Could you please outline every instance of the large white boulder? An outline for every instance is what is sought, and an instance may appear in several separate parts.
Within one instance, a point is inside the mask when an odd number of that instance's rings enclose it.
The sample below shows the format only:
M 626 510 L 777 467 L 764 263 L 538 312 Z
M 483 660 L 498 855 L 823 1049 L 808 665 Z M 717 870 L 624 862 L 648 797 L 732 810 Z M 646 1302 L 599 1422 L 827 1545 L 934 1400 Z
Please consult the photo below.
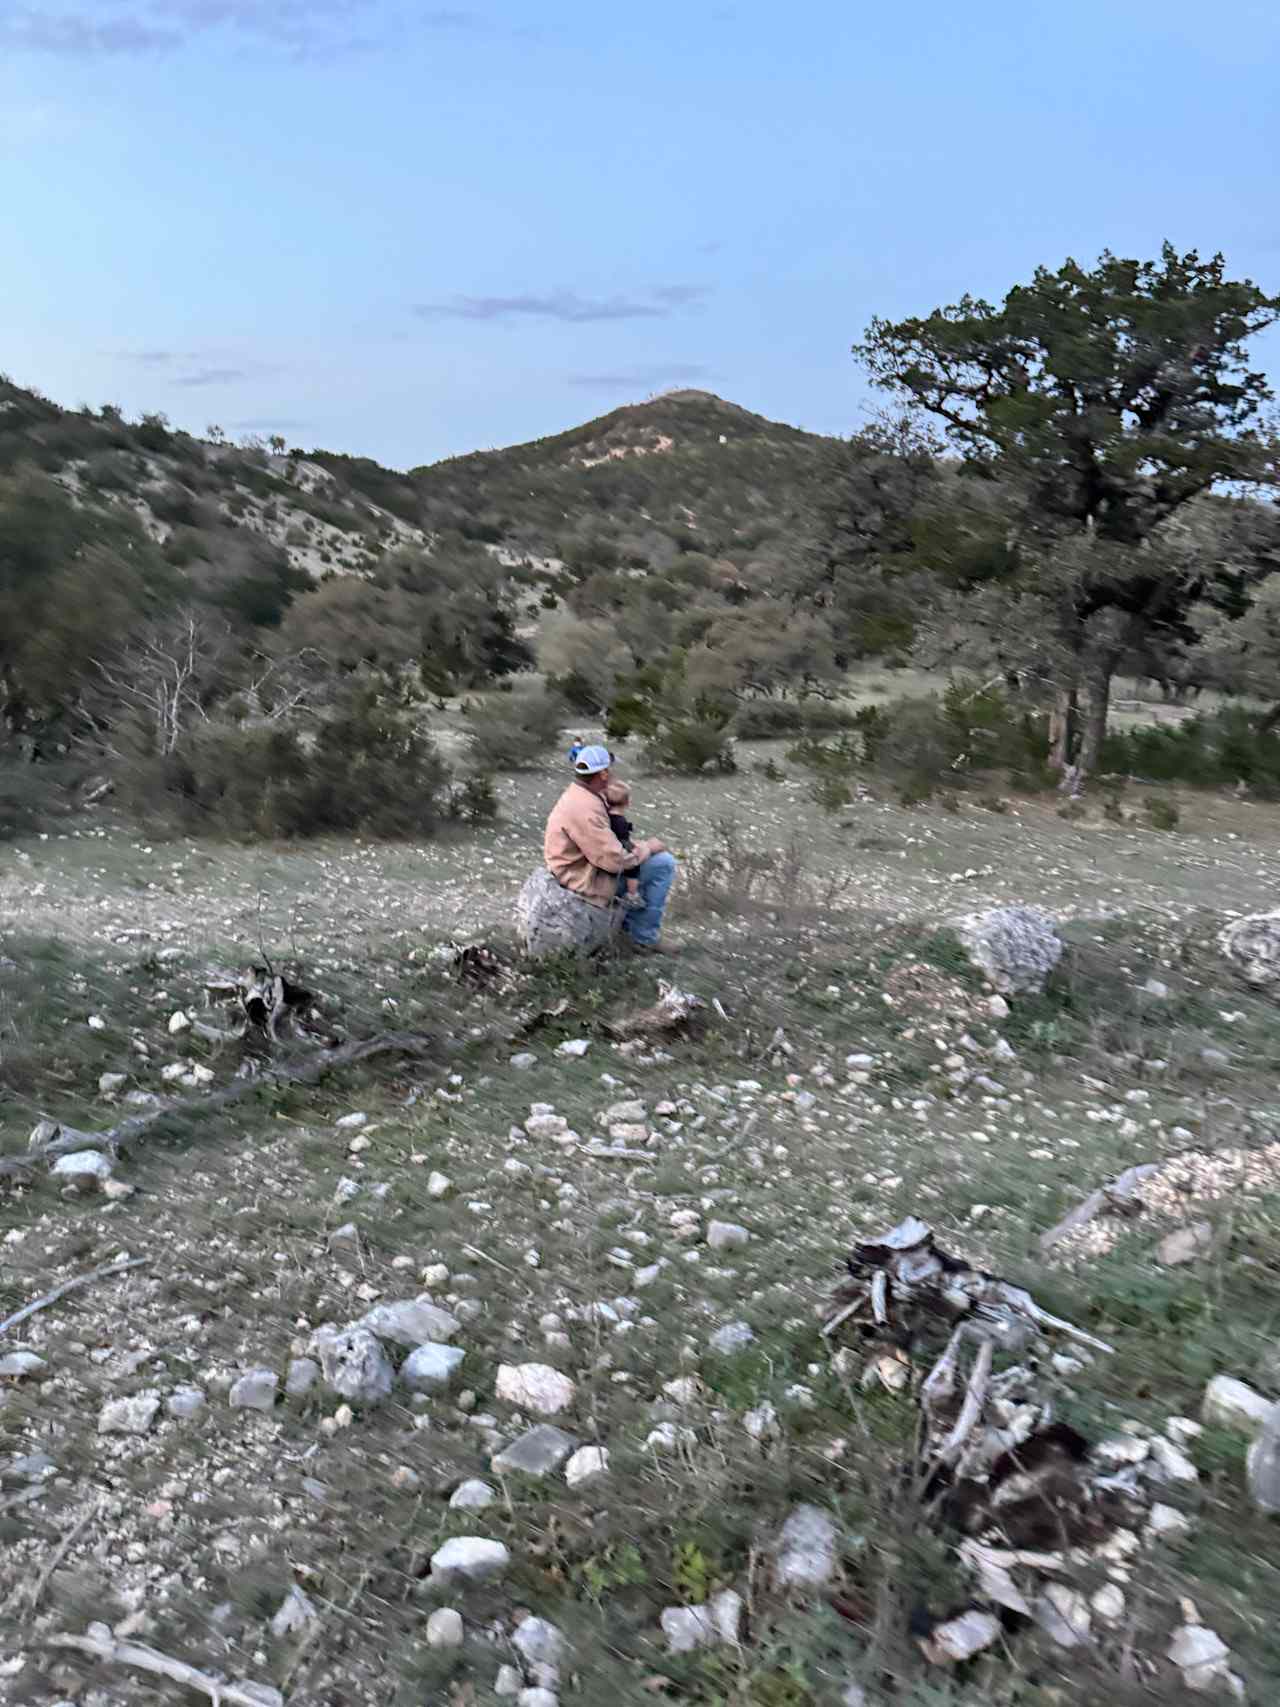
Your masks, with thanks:
M 1001 906 L 961 917 L 952 925 L 971 963 L 1001 995 L 1040 993 L 1065 949 L 1052 916 L 1037 906 Z
M 515 907 L 517 934 L 524 952 L 533 959 L 563 952 L 589 954 L 611 942 L 621 928 L 623 913 L 619 907 L 600 908 L 590 904 L 560 886 L 546 868 L 533 872 L 521 888 Z
M 1280 909 L 1239 918 L 1219 932 L 1218 941 L 1222 952 L 1249 984 L 1261 989 L 1271 988 L 1280 980 Z

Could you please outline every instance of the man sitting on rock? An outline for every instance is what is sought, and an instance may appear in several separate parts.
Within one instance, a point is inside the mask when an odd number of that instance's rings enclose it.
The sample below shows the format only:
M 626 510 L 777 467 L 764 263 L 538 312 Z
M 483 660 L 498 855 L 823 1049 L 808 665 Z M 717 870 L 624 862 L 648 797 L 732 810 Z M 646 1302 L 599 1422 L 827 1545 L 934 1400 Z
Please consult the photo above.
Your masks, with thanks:
M 553 807 L 545 827 L 544 854 L 547 868 L 561 886 L 595 907 L 612 908 L 626 891 L 627 879 L 634 876 L 641 905 L 627 912 L 621 928 L 636 951 L 653 953 L 663 952 L 659 940 L 665 906 L 676 872 L 676 861 L 658 838 L 646 838 L 626 850 L 611 829 L 606 794 L 610 778 L 611 754 L 601 745 L 582 746 L 573 762 L 575 778 Z

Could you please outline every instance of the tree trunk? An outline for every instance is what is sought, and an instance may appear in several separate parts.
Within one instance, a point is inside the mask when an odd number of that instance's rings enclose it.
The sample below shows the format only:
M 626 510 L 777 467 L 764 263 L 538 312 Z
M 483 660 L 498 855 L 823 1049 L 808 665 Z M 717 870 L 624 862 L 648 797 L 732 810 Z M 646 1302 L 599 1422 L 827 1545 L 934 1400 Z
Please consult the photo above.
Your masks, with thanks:
M 1099 765 L 1107 728 L 1112 678 L 1116 663 L 1116 656 L 1109 652 L 1094 661 L 1088 673 L 1088 699 L 1083 728 L 1078 768 L 1079 780 L 1083 781 L 1094 774 Z
M 1078 709 L 1076 687 L 1072 685 L 1058 688 L 1050 715 L 1049 728 L 1049 749 L 1048 764 L 1051 769 L 1060 773 L 1064 772 L 1070 763 L 1075 741 Z

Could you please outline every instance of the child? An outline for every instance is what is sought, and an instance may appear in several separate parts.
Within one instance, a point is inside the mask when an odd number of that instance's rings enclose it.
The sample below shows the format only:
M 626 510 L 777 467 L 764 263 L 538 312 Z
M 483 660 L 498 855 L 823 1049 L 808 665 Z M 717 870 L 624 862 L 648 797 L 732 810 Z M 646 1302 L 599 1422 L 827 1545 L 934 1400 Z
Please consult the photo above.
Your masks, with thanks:
M 610 827 L 616 838 L 628 851 L 632 850 L 633 825 L 624 814 L 624 809 L 631 805 L 631 791 L 625 783 L 614 781 L 608 784 L 604 794 L 609 813 Z M 639 893 L 638 878 L 631 872 L 626 876 L 625 892 L 621 900 L 623 907 L 629 910 L 638 910 L 645 905 Z
M 585 744 L 583 736 L 574 736 L 568 755 L 570 764 L 575 763 L 579 754 L 582 750 Z

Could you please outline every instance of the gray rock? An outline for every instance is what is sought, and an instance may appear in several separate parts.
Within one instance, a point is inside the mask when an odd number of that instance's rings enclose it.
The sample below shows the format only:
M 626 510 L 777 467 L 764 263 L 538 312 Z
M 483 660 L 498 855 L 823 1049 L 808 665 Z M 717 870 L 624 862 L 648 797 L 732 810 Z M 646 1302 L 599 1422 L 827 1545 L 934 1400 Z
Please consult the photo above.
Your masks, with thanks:
M 193 1386 L 183 1386 L 176 1389 L 166 1400 L 166 1409 L 169 1415 L 180 1421 L 191 1421 L 201 1414 L 207 1406 L 207 1399 L 203 1390 Z
M 3 1468 L 3 1477 L 22 1480 L 40 1480 L 58 1469 L 55 1459 L 43 1453 L 28 1454 L 12 1460 Z
M 538 1057 L 533 1052 L 521 1052 L 510 1057 L 509 1066 L 518 1071 L 529 1071 L 537 1065 Z
M 532 1686 L 521 1690 L 517 1698 L 517 1707 L 559 1707 L 559 1698 L 554 1691 L 540 1686 Z
M 705 1604 L 691 1607 L 670 1607 L 661 1613 L 660 1622 L 667 1644 L 668 1652 L 674 1655 L 711 1647 L 738 1644 L 743 1605 L 741 1597 L 732 1589 L 726 1589 L 711 1597 Z
M 498 1497 L 496 1492 L 489 1484 L 477 1478 L 469 1478 L 461 1483 L 455 1490 L 449 1501 L 450 1508 L 470 1510 L 483 1509 L 493 1503 Z
M 99 1414 L 97 1429 L 99 1434 L 118 1433 L 141 1435 L 149 1430 L 160 1408 L 160 1395 L 152 1390 L 132 1396 L 109 1401 L 104 1404 Z
M 27 1351 L 15 1351 L 0 1357 L 0 1378 L 19 1380 L 36 1374 L 47 1367 L 46 1360 L 34 1353 Z
M 742 1352 L 754 1343 L 755 1335 L 748 1323 L 739 1321 L 726 1324 L 712 1334 L 709 1341 L 711 1349 L 723 1355 L 730 1355 Z
M 444 1585 L 459 1579 L 475 1582 L 491 1581 L 504 1574 L 510 1560 L 509 1550 L 502 1543 L 481 1537 L 466 1536 L 451 1538 L 441 1546 L 431 1558 L 431 1577 L 434 1584 Z
M 577 1441 L 570 1435 L 550 1424 L 540 1424 L 528 1431 L 491 1458 L 491 1467 L 499 1474 L 518 1473 L 533 1476 L 541 1476 L 552 1473 L 560 1467 L 577 1445 Z
M 98 1085 L 99 1092 L 103 1095 L 108 1097 L 112 1096 L 126 1084 L 128 1075 L 118 1072 L 105 1072 L 99 1076 Z
M 318 1352 L 325 1382 L 330 1389 L 344 1398 L 366 1403 L 375 1402 L 388 1396 L 392 1389 L 394 1373 L 391 1363 L 378 1338 L 365 1327 L 356 1326 L 337 1332 L 319 1332 L 313 1339 L 311 1348 Z
M 91 1190 L 101 1187 L 112 1176 L 112 1163 L 108 1156 L 97 1150 L 83 1150 L 69 1153 L 56 1159 L 51 1168 L 52 1175 L 65 1183 Z
M 728 1251 L 742 1248 L 749 1242 L 750 1236 L 748 1229 L 740 1225 L 723 1221 L 713 1220 L 707 1225 L 706 1242 L 710 1248 L 717 1251 Z
M 538 1617 L 530 1617 L 519 1623 L 512 1636 L 512 1644 L 518 1651 L 527 1667 L 542 1666 L 559 1667 L 568 1655 L 568 1644 L 562 1632 L 553 1623 Z
M 426 1639 L 428 1647 L 435 1649 L 454 1648 L 461 1646 L 464 1639 L 464 1629 L 462 1617 L 458 1611 L 452 1608 L 438 1608 L 429 1615 L 426 1626 Z
M 1246 1461 L 1247 1484 L 1254 1504 L 1260 1511 L 1270 1514 L 1280 1513 L 1280 1403 L 1273 1405 L 1260 1431 L 1248 1450 Z
M 1260 989 L 1268 989 L 1280 979 L 1280 909 L 1244 917 L 1234 921 L 1219 933 L 1218 941 L 1221 951 L 1250 985 Z
M 1163 1266 L 1176 1266 L 1188 1263 L 1207 1253 L 1212 1248 L 1213 1232 L 1210 1222 L 1198 1221 L 1177 1229 L 1161 1239 L 1156 1248 L 1156 1260 Z
M 271 1633 L 279 1641 L 301 1631 L 316 1619 L 317 1615 L 314 1605 L 298 1586 L 293 1585 L 270 1622 Z
M 1208 1384 L 1203 1398 L 1201 1414 L 1205 1423 L 1253 1439 L 1263 1430 L 1274 1408 L 1273 1403 L 1243 1382 L 1225 1375 L 1217 1375 Z
M 320 1365 L 311 1357 L 302 1357 L 291 1360 L 286 1375 L 285 1392 L 291 1397 L 300 1397 L 309 1393 L 321 1375 Z
M 509 1665 L 503 1665 L 499 1669 L 494 1682 L 494 1694 L 500 1697 L 518 1696 L 523 1686 L 523 1679 L 521 1674 L 516 1668 Z
M 1025 906 L 1004 906 L 964 916 L 954 922 L 953 928 L 971 963 L 1001 995 L 1040 992 L 1064 951 L 1053 917 L 1040 908 Z
M 609 1451 L 599 1446 L 589 1445 L 580 1448 L 572 1454 L 565 1465 L 565 1479 L 570 1489 L 582 1486 L 607 1474 L 609 1466 Z
M 408 1299 L 376 1305 L 353 1325 L 367 1330 L 381 1339 L 400 1345 L 415 1348 L 430 1343 L 444 1343 L 453 1338 L 460 1326 L 455 1316 L 424 1299 Z
M 496 1396 L 524 1411 L 544 1416 L 553 1416 L 572 1405 L 575 1394 L 575 1385 L 572 1380 L 550 1365 L 539 1363 L 500 1365 L 497 1372 Z
M 452 1189 L 452 1181 L 448 1176 L 439 1171 L 432 1171 L 428 1177 L 427 1186 L 428 1196 L 434 1200 L 440 1200 L 447 1196 Z
M 445 1391 L 465 1356 L 463 1349 L 446 1345 L 427 1343 L 414 1349 L 401 1367 L 399 1374 L 401 1382 L 412 1391 L 426 1393 Z
M 328 1236 L 327 1244 L 331 1250 L 352 1252 L 359 1249 L 359 1231 L 355 1222 L 348 1222 L 333 1230 Z
M 515 911 L 517 936 L 526 955 L 536 959 L 560 952 L 590 953 L 613 941 L 623 922 L 623 911 L 615 906 L 603 908 L 593 906 L 561 887 L 546 869 L 532 873 L 522 887 L 516 901 Z
M 229 1402 L 232 1408 L 246 1408 L 269 1412 L 274 1407 L 278 1386 L 278 1379 L 274 1371 L 266 1368 L 254 1368 L 238 1378 L 230 1389 Z
M 784 1523 L 777 1542 L 773 1568 L 774 1582 L 780 1588 L 804 1588 L 821 1587 L 831 1581 L 838 1567 L 837 1530 L 835 1522 L 827 1512 L 813 1505 L 801 1504 L 794 1508 Z

